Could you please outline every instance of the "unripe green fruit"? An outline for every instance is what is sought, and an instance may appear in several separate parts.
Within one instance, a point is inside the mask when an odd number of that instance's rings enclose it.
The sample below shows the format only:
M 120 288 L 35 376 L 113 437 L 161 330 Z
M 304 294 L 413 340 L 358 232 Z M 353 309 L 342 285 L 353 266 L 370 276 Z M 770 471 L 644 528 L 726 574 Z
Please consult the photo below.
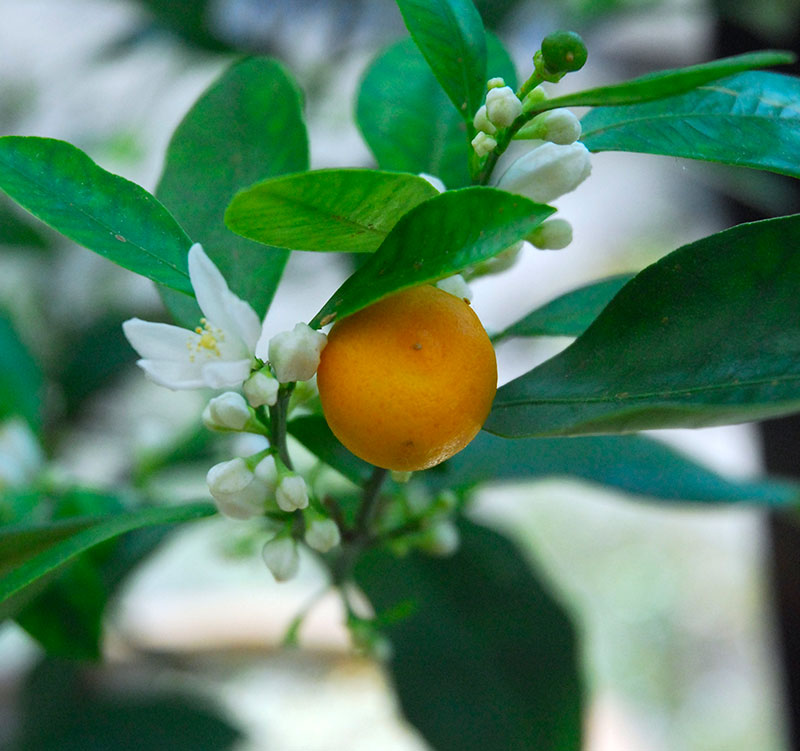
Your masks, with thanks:
M 543 60 L 547 68 L 553 72 L 571 72 L 579 70 L 585 63 L 588 55 L 586 46 L 581 37 L 577 33 L 570 31 L 557 31 L 548 35 L 542 42 L 541 51 Z

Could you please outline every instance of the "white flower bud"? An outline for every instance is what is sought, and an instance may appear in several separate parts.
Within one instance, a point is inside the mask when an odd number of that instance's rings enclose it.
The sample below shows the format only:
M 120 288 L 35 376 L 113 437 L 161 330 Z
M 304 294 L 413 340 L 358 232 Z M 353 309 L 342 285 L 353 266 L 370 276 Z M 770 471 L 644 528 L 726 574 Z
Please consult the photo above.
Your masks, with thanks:
M 304 323 L 299 323 L 290 331 L 282 332 L 274 336 L 269 342 L 269 359 L 277 378 L 280 383 L 308 380 L 313 377 L 319 364 L 321 353 L 327 343 L 326 335 L 309 327 Z
M 433 555 L 444 557 L 454 554 L 458 548 L 460 543 L 460 535 L 457 527 L 453 521 L 449 519 L 445 519 L 435 522 L 424 532 L 424 536 L 419 546 L 423 551 Z
M 591 173 L 590 155 L 585 146 L 579 142 L 568 145 L 562 145 L 546 142 L 533 149 L 515 161 L 502 176 L 497 184 L 498 188 L 525 196 L 538 203 L 547 203 L 575 189 Z
M 517 261 L 524 246 L 524 241 L 519 241 L 505 249 L 495 256 L 479 263 L 470 271 L 469 278 L 477 278 L 483 276 L 502 272 L 512 267 Z
M 562 145 L 572 144 L 580 137 L 582 131 L 580 122 L 573 112 L 564 108 L 544 112 L 536 116 L 519 131 L 515 137 L 519 139 L 540 139 Z
M 473 124 L 476 129 L 490 135 L 494 135 L 497 131 L 497 129 L 493 123 L 489 120 L 487 115 L 486 106 L 482 105 L 477 111 L 473 120 Z
M 250 409 L 242 396 L 235 392 L 226 392 L 211 399 L 202 414 L 202 419 L 206 427 L 211 430 L 223 430 L 242 431 L 250 420 L 251 416 Z
M 436 283 L 436 287 L 457 297 L 469 301 L 472 299 L 472 291 L 462 275 L 458 274 L 440 280 Z
M 279 386 L 279 382 L 262 370 L 252 374 L 245 382 L 243 386 L 244 395 L 251 406 L 254 408 L 265 405 L 270 406 L 274 406 L 277 401 Z
M 483 132 L 480 132 L 472 139 L 471 144 L 479 157 L 482 157 L 494 150 L 497 145 L 497 141 L 491 136 Z
M 276 502 L 281 510 L 288 512 L 306 508 L 309 502 L 308 494 L 306 484 L 304 480 L 301 476 L 294 474 L 287 474 L 281 478 L 276 490 Z
M 304 537 L 306 543 L 313 549 L 324 554 L 340 544 L 341 538 L 339 529 L 336 523 L 331 519 L 323 517 L 317 514 L 306 516 L 306 529 Z
M 489 120 L 496 126 L 502 128 L 510 126 L 522 112 L 522 104 L 511 88 L 507 86 L 497 88 L 493 88 L 489 90 L 486 96 L 486 110 Z
M 425 180 L 435 188 L 440 193 L 445 192 L 446 187 L 441 179 L 433 175 L 426 173 L 419 173 L 418 176 Z
M 546 221 L 531 232 L 527 239 L 536 247 L 545 250 L 557 250 L 562 249 L 571 243 L 573 236 L 572 227 L 568 221 L 559 218 Z
M 493 77 L 487 81 L 487 89 L 492 90 L 490 89 L 497 88 L 505 86 L 505 80 L 501 77 Z
M 279 480 L 279 475 L 274 455 L 268 455 L 258 463 L 253 471 L 255 476 L 264 486 L 268 495 L 274 495 L 276 491 Z
M 34 434 L 26 422 L 18 418 L 12 418 L 0 425 L 0 488 L 24 486 L 32 481 L 44 462 L 43 452 Z
M 262 550 L 262 557 L 267 567 L 277 582 L 289 581 L 298 574 L 300 561 L 296 541 L 287 535 L 279 535 L 266 542 Z
M 268 494 L 268 488 L 248 467 L 243 458 L 238 458 L 217 464 L 208 471 L 206 479 L 211 494 L 215 500 L 220 513 L 235 519 L 249 519 L 263 514 Z

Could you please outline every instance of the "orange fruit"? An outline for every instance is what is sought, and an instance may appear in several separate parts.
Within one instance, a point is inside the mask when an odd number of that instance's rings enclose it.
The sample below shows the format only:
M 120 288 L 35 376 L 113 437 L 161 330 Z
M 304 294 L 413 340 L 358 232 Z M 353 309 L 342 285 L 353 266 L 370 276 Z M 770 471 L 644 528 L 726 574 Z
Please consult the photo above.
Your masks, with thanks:
M 438 464 L 464 448 L 478 433 L 490 410 L 497 386 L 497 369 L 494 349 L 479 319 L 467 302 L 433 286 L 425 285 L 395 293 L 337 322 L 332 328 L 317 371 L 317 381 L 324 415 L 334 435 L 355 455 L 376 466 L 399 471 L 421 470 Z

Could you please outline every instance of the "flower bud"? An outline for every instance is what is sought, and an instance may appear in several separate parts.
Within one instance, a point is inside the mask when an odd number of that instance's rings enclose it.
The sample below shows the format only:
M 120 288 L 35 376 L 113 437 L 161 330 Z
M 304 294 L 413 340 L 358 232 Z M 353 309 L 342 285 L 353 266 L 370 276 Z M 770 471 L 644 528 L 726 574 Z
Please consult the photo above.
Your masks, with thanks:
M 248 519 L 261 515 L 265 508 L 269 489 L 248 467 L 244 459 L 238 458 L 217 464 L 208 471 L 206 479 L 210 492 L 222 514 L 235 519 Z
M 468 302 L 472 299 L 472 291 L 462 275 L 458 274 L 442 279 L 436 282 L 436 287 Z
M 3 423 L 0 427 L 0 488 L 24 486 L 32 481 L 44 462 L 44 456 L 34 434 L 26 422 L 18 418 L 12 418 Z
M 515 139 L 539 139 L 562 145 L 574 143 L 581 136 L 581 124 L 577 117 L 569 110 L 565 108 L 561 108 L 540 113 L 536 116 L 517 133 Z
M 486 96 L 486 113 L 491 123 L 500 128 L 509 127 L 522 112 L 522 104 L 511 88 L 507 86 L 490 89 Z
M 235 392 L 226 392 L 211 399 L 202 414 L 202 419 L 206 427 L 211 430 L 230 431 L 242 431 L 251 419 L 250 409 L 242 396 Z
M 321 353 L 327 343 L 327 338 L 325 334 L 314 330 L 304 323 L 299 323 L 290 331 L 282 332 L 274 336 L 269 342 L 269 359 L 277 378 L 280 383 L 308 380 L 313 377 L 319 364 Z
M 274 406 L 277 401 L 279 386 L 279 382 L 264 370 L 260 370 L 252 374 L 245 382 L 243 386 L 243 390 L 249 404 L 254 408 L 265 405 L 270 406 Z
M 483 132 L 480 132 L 472 139 L 471 144 L 479 157 L 482 157 L 494 150 L 497 145 L 497 141 L 491 136 Z
M 496 133 L 497 129 L 493 123 L 489 120 L 487 115 L 486 106 L 482 105 L 477 111 L 473 120 L 473 124 L 476 129 L 490 135 L 494 135 Z
M 458 548 L 460 543 L 460 535 L 457 527 L 451 519 L 443 519 L 435 522 L 423 532 L 418 544 L 419 549 L 432 555 L 444 557 L 454 554 Z
M 547 203 L 575 189 L 591 172 L 589 152 L 581 142 L 568 145 L 562 145 L 546 142 L 533 149 L 515 161 L 502 176 L 497 184 L 498 188 L 525 196 L 538 203 Z
M 262 553 L 263 560 L 277 582 L 287 581 L 295 577 L 299 570 L 299 554 L 296 542 L 287 534 L 280 534 L 265 543 Z
M 281 510 L 288 512 L 306 508 L 309 503 L 308 493 L 305 481 L 302 477 L 296 474 L 291 473 L 282 475 L 276 490 L 276 502 Z
M 535 247 L 545 250 L 558 250 L 563 248 L 570 244 L 573 236 L 572 227 L 568 221 L 559 218 L 546 221 L 531 232 L 527 238 Z
M 426 173 L 419 173 L 419 177 L 425 180 L 435 188 L 440 193 L 446 192 L 446 187 L 441 179 L 433 175 Z
M 310 509 L 305 515 L 306 527 L 304 538 L 309 547 L 321 553 L 326 553 L 339 544 L 341 540 L 340 532 L 338 526 L 332 519 L 325 517 L 317 512 Z
M 501 77 L 493 77 L 487 81 L 487 89 L 490 90 L 496 88 L 504 87 L 506 85 L 505 80 Z

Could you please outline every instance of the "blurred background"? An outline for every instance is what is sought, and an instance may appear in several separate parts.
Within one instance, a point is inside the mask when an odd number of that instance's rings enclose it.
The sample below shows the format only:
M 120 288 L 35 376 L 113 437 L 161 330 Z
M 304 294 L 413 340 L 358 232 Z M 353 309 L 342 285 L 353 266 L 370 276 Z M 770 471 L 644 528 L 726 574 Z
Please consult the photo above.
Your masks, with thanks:
M 259 559 L 260 538 L 240 523 L 213 519 L 172 535 L 124 583 L 105 613 L 102 666 L 42 660 L 36 644 L 17 625 L 0 625 L 0 748 L 16 739 L 19 748 L 175 748 L 292 751 L 423 751 L 426 742 L 401 718 L 380 664 L 353 654 L 337 600 L 324 596 L 310 612 L 299 634 L 300 649 L 282 646 L 287 627 L 325 582 L 311 560 L 304 561 L 298 580 L 277 586 Z M 750 509 L 677 507 L 628 498 L 587 484 L 556 479 L 484 489 L 474 509 L 477 519 L 510 535 L 548 578 L 579 626 L 590 702 L 586 748 L 595 751 L 779 751 L 790 748 L 774 615 L 768 590 L 770 546 L 763 515 Z M 352 117 L 360 77 L 380 48 L 406 33 L 392 0 L 0 0 L 0 133 L 47 136 L 71 141 L 107 169 L 154 190 L 171 133 L 197 96 L 241 53 L 269 54 L 283 61 L 305 91 L 313 167 L 373 165 Z M 53 234 L 0 196 L 0 322 L 13 328 L 46 375 L 46 445 L 32 450 L 34 466 L 44 461 L 52 477 L 95 488 L 135 488 L 176 500 L 205 497 L 205 469 L 224 453 L 197 428 L 205 395 L 162 390 L 143 379 L 119 326 L 128 317 L 165 317 L 152 284 Z M 474 306 L 489 331 L 498 330 L 537 305 L 587 280 L 641 268 L 681 245 L 747 218 L 796 211 L 798 195 L 765 174 L 750 175 L 675 159 L 614 153 L 594 155 L 592 178 L 556 204 L 574 227 L 574 243 L 559 253 L 528 250 L 515 269 L 474 283 Z M 792 0 L 765 0 L 756 6 L 723 0 L 571 0 L 560 2 L 484 0 L 475 4 L 508 46 L 524 79 L 543 35 L 556 28 L 577 29 L 588 42 L 589 64 L 560 84 L 563 89 L 583 88 L 738 51 L 795 44 L 800 10 Z M 310 316 L 348 273 L 337 258 L 295 252 L 267 320 L 276 332 Z M 672 431 L 658 436 L 728 476 L 754 476 L 763 471 L 762 441 L 752 425 L 700 431 Z M 503 343 L 498 354 L 503 382 L 563 348 L 567 339 Z M 188 441 L 193 451 L 173 469 L 160 471 L 171 450 Z M 147 729 L 167 727 L 175 738 Z

